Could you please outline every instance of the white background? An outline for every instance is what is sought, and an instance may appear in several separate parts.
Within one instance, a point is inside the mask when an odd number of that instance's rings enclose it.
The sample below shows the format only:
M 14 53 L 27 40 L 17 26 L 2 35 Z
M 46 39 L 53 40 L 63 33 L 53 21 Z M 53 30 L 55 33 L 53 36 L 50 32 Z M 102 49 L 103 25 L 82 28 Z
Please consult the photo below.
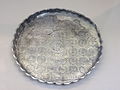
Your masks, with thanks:
M 52 90 L 61 90 L 59 89 L 66 90 L 120 90 L 120 0 L 0 0 L 0 90 Z M 81 13 L 90 18 L 98 25 L 103 41 L 103 47 L 104 47 L 103 51 L 103 55 L 100 61 L 100 62 L 92 72 L 91 74 L 84 79 L 76 83 L 74 83 L 70 85 L 63 86 L 47 85 L 48 84 L 39 83 L 25 76 L 23 72 L 21 72 L 17 65 L 12 57 L 11 51 L 13 35 L 14 34 L 16 29 L 21 22 L 31 14 L 37 11 L 38 11 L 42 10 L 48 8 L 61 8 L 68 9 Z

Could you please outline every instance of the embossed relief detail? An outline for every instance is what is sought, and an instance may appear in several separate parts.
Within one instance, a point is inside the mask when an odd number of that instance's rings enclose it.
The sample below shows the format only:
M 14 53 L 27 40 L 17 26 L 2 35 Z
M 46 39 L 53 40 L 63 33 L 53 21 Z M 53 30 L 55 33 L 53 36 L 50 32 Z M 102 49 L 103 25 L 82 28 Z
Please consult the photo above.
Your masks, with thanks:
M 93 64 L 92 59 L 96 60 L 96 58 L 98 51 L 97 47 L 100 47 L 96 38 L 98 38 L 97 34 L 93 36 L 88 28 L 87 30 L 86 27 L 81 25 L 81 20 L 78 18 L 71 17 L 70 15 L 67 20 L 64 16 L 58 18 L 57 15 L 46 15 L 36 19 L 33 26 L 25 28 L 24 32 L 19 40 L 17 49 L 18 49 L 17 53 L 19 54 L 19 59 L 22 64 L 27 70 L 29 72 L 34 76 L 42 80 L 47 81 L 58 82 L 56 81 L 63 82 L 71 81 L 75 78 L 81 77 L 86 72 L 91 68 Z M 68 19 L 70 18 L 72 18 L 73 19 Z

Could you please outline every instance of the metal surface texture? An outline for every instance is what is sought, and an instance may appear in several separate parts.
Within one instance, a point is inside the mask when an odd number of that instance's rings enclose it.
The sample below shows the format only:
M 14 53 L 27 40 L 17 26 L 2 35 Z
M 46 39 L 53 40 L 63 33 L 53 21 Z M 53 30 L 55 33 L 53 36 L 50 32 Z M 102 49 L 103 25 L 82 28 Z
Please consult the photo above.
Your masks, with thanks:
M 25 72 L 26 74 L 34 79 L 38 80 L 41 82 L 45 82 L 51 84 L 60 84 L 58 85 L 65 84 L 69 84 L 73 82 L 77 82 L 79 80 L 83 78 L 89 73 L 91 72 L 95 65 L 99 60 L 99 58 L 101 54 L 102 47 L 102 43 L 100 35 L 95 24 L 88 18 L 80 14 L 73 11 L 62 9 L 47 9 L 49 10 L 44 10 L 36 13 L 30 16 L 26 19 L 20 25 L 16 31 L 13 42 L 13 48 L 14 56 L 18 65 L 20 66 L 21 70 Z

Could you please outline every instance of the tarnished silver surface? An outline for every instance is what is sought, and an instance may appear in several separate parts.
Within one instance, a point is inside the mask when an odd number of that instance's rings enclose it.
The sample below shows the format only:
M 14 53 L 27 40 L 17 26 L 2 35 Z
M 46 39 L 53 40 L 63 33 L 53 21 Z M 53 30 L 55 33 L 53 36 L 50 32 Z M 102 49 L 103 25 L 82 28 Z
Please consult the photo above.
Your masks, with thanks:
M 97 62 L 101 54 L 101 50 L 102 48 L 101 44 L 101 40 L 99 32 L 98 32 L 95 24 L 90 20 L 84 16 L 72 11 L 61 9 L 51 9 L 47 10 L 44 10 L 36 13 L 32 15 L 27 19 L 23 22 L 17 30 L 13 42 L 13 47 L 14 55 L 17 61 L 21 68 L 25 73 L 33 78 L 38 80 L 41 82 L 53 83 L 58 84 L 68 84 L 72 82 L 75 82 L 82 78 L 88 73 L 89 73 L 94 66 Z

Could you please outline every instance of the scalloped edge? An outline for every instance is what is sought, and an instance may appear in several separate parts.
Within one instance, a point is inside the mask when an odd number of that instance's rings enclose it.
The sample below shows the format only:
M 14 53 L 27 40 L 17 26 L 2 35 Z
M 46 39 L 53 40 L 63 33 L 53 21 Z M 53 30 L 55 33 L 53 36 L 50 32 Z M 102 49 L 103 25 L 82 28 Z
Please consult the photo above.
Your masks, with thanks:
M 53 84 L 58 85 L 66 85 L 80 81 L 82 79 L 83 79 L 92 72 L 92 71 L 96 66 L 96 64 L 98 64 L 100 59 L 102 55 L 102 51 L 103 47 L 102 44 L 103 42 L 101 38 L 100 32 L 97 27 L 96 24 L 91 21 L 92 20 L 87 17 L 81 14 L 71 10 L 63 9 L 55 8 L 51 8 L 53 9 L 46 9 L 35 13 L 29 16 L 28 18 L 24 19 L 24 20 L 19 26 L 16 30 L 15 35 L 14 33 L 14 38 L 12 42 L 13 46 L 12 44 L 12 48 L 13 58 L 14 58 L 16 63 L 19 67 L 22 72 L 24 72 L 25 75 L 32 78 L 34 80 L 36 80 L 40 82 L 41 83 Z M 22 25 L 23 27 L 25 22 L 29 23 L 30 21 L 28 20 L 36 18 L 37 16 L 44 13 L 53 12 L 60 12 L 63 11 L 68 12 L 74 14 L 75 14 L 79 17 L 83 17 L 84 18 L 88 21 L 89 21 L 89 23 L 93 25 L 95 28 L 99 38 L 100 44 L 98 55 L 98 56 L 95 63 L 93 65 L 89 70 L 89 71 L 79 78 L 74 80 L 75 81 L 66 82 L 62 83 L 56 82 L 50 82 L 44 81 L 35 77 L 26 71 L 26 69 L 22 67 L 21 63 L 19 63 L 19 61 L 16 55 L 16 50 L 15 52 L 16 45 L 17 44 L 15 44 L 19 35 L 21 31 L 19 31 L 19 29 Z

